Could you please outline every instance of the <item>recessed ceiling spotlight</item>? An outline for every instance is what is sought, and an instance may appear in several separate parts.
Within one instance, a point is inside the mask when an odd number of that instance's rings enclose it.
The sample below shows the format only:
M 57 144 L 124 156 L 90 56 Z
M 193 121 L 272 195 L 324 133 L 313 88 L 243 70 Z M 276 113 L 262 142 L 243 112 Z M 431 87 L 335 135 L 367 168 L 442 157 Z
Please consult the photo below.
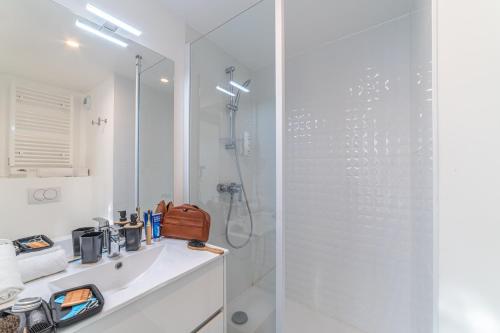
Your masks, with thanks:
M 78 20 L 76 20 L 75 25 L 81 29 L 94 34 L 100 37 L 116 44 L 122 47 L 126 47 L 129 45 L 128 44 L 119 39 L 105 33 L 93 27 Z
M 127 31 L 128 32 L 136 36 L 140 36 L 142 33 L 141 31 L 133 27 L 126 23 L 111 15 L 92 5 L 87 3 L 86 6 L 86 10 L 94 14 L 112 24 Z
M 167 83 L 170 81 L 166 78 L 162 77 L 160 80 L 161 82 L 166 84 Z
M 66 39 L 65 44 L 68 46 L 72 48 L 79 48 L 80 46 L 80 45 L 77 41 L 71 40 L 67 40 Z

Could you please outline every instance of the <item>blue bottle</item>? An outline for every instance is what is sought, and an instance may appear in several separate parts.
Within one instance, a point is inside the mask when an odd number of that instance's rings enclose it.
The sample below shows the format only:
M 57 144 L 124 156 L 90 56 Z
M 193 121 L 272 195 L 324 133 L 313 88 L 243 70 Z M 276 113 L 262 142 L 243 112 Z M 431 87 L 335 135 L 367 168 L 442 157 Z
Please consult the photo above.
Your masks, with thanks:
M 152 225 L 153 236 L 153 240 L 157 241 L 160 237 L 161 219 L 161 213 L 156 213 L 158 214 L 152 214 L 151 217 L 150 222 Z

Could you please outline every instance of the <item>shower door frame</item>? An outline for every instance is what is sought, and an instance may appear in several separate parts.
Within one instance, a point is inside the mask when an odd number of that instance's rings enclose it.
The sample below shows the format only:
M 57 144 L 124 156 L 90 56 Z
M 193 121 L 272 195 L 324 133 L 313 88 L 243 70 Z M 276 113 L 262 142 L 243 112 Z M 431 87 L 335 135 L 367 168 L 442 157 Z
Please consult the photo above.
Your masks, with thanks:
M 276 144 L 276 168 L 275 172 L 276 200 L 276 237 L 275 241 L 276 251 L 276 290 L 275 294 L 276 306 L 276 333 L 280 333 L 284 332 L 285 311 L 285 273 L 283 212 L 283 132 L 284 96 L 284 0 L 274 0 L 275 20 L 275 80 Z M 185 64 L 184 69 L 185 81 L 184 88 L 183 137 L 183 173 L 184 175 L 182 196 L 185 202 L 190 202 L 190 108 L 191 86 L 191 48 L 192 42 L 185 43 Z M 227 332 L 227 304 L 225 298 L 223 311 L 224 317 L 224 332 Z M 226 281 L 227 273 L 226 261 L 224 261 L 224 297 L 228 296 L 227 295 Z

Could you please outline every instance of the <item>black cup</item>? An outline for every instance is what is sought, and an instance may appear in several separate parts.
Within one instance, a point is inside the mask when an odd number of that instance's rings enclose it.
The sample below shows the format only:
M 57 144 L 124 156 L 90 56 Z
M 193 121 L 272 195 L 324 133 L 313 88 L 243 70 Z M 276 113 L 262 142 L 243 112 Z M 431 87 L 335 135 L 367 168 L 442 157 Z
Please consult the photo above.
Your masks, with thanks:
M 79 228 L 72 231 L 73 251 L 74 256 L 77 257 L 81 255 L 80 246 L 80 237 L 84 234 L 88 232 L 91 232 L 95 230 L 93 227 L 81 227 L 83 228 Z
M 92 263 L 96 263 L 100 260 L 102 256 L 103 242 L 103 232 L 88 232 L 84 234 L 80 237 L 81 251 L 81 258 L 82 264 Z

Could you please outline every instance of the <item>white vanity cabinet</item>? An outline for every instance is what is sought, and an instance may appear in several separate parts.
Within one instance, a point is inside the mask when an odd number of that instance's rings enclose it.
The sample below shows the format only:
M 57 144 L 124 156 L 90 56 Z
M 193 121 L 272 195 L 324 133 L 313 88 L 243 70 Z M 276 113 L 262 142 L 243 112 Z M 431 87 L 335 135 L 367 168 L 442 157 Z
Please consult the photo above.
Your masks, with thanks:
M 202 327 L 196 332 L 198 333 L 219 333 L 224 331 L 224 314 L 221 312 L 218 314 Z
M 218 259 L 186 273 L 167 285 L 151 291 L 150 293 L 139 299 L 126 304 L 116 311 L 100 318 L 87 325 L 79 328 L 73 332 L 90 333 L 102 332 L 117 333 L 136 333 L 157 332 L 180 333 L 198 332 L 205 333 L 224 333 L 224 317 L 223 313 L 224 301 L 224 257 L 222 256 Z

